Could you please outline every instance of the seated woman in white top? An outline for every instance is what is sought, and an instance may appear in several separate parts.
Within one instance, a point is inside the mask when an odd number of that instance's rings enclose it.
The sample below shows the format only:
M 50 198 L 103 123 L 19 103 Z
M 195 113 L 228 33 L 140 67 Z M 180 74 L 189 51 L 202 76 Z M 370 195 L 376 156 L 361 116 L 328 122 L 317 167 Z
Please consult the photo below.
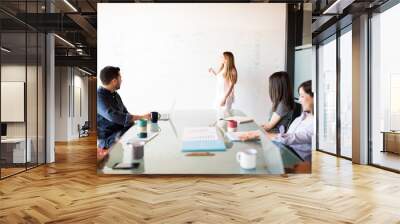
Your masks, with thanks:
M 314 124 L 313 107 L 314 107 L 313 100 L 313 96 L 311 79 L 301 84 L 298 89 L 300 97 L 300 102 L 303 109 L 303 113 L 293 121 L 286 133 L 272 134 L 271 133 L 267 134 L 272 140 L 291 146 L 304 160 L 309 161 L 311 160 L 312 137 L 314 133 Z
M 234 87 L 237 81 L 237 71 L 235 66 L 234 55 L 230 52 L 223 52 L 222 58 L 222 62 L 218 72 L 214 72 L 213 68 L 209 68 L 209 72 L 215 75 L 217 79 L 217 85 L 216 100 L 215 105 L 216 103 L 216 108 L 221 110 L 225 112 L 230 112 L 232 108 L 232 104 L 234 103 Z

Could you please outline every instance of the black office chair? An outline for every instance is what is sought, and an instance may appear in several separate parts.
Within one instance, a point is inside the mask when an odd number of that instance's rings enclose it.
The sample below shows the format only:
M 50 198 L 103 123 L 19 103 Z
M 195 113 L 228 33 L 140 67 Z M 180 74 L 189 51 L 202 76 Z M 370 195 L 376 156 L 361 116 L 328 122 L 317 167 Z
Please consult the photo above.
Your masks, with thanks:
M 79 138 L 84 137 L 90 136 L 89 135 L 89 131 L 90 127 L 89 123 L 90 125 L 89 121 L 85 121 L 85 122 L 82 126 L 81 128 L 79 124 L 78 125 Z
M 301 104 L 295 101 L 294 104 L 294 108 L 292 118 L 290 124 L 298 117 L 302 114 L 302 108 Z

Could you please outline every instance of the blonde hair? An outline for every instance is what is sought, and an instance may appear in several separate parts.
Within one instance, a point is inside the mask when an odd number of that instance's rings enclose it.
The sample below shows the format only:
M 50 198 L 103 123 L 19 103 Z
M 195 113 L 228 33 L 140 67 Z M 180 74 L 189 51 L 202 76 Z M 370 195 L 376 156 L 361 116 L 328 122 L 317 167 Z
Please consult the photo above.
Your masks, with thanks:
M 233 54 L 230 52 L 223 52 L 223 55 L 227 62 L 226 63 L 226 70 L 224 74 L 223 75 L 225 79 L 234 84 L 237 82 L 237 73 L 235 65 L 234 58 Z M 219 70 L 220 71 L 223 69 L 224 65 L 222 64 Z

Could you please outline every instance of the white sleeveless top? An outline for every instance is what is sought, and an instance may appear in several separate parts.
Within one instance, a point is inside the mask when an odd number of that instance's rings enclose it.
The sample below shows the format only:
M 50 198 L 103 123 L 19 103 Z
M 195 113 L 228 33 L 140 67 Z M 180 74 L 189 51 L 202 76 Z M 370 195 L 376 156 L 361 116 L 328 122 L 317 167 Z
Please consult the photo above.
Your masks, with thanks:
M 230 85 L 229 81 L 225 80 L 224 76 L 225 68 L 218 73 L 216 75 L 217 80 L 216 91 L 216 96 L 215 103 L 217 107 L 219 107 L 221 102 L 223 99 L 226 93 L 229 89 Z M 232 104 L 234 101 L 234 88 L 231 93 L 227 98 L 227 100 L 226 104 Z

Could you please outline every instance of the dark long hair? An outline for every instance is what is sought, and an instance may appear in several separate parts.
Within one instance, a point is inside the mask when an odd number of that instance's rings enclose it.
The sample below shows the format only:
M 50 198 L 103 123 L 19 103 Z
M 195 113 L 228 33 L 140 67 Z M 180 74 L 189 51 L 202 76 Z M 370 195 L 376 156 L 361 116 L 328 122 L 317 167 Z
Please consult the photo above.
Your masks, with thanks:
M 313 81 L 309 80 L 307 81 L 306 81 L 299 85 L 301 86 L 298 87 L 298 91 L 301 89 L 299 88 L 303 88 L 304 92 L 311 96 L 312 98 L 314 95 L 312 91 L 312 82 Z
M 283 71 L 279 71 L 281 72 L 276 72 L 272 74 L 269 78 L 269 92 L 270 98 L 272 102 L 272 111 L 275 112 L 280 102 L 281 102 L 290 109 L 294 109 L 294 98 L 288 73 Z

